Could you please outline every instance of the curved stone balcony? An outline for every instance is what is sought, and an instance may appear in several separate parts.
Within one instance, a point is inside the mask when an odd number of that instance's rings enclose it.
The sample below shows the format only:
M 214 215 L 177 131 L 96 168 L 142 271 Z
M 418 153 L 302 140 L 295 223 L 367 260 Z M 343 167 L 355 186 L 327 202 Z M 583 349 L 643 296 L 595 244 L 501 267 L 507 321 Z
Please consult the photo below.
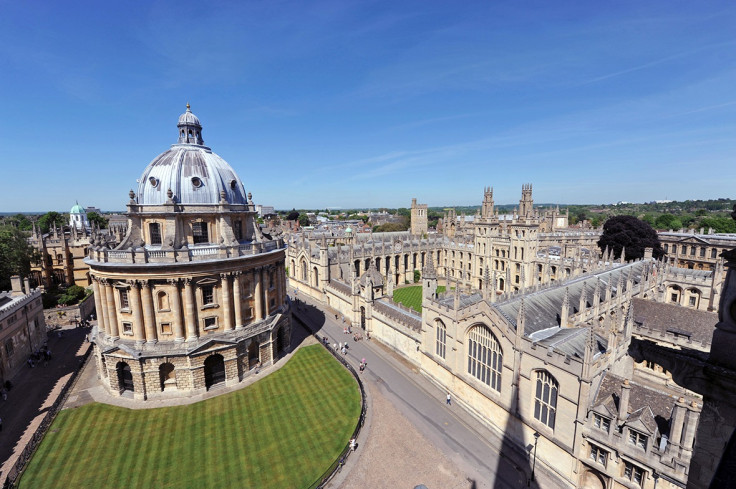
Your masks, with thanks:
M 158 247 L 143 247 L 132 249 L 102 249 L 90 248 L 85 262 L 121 264 L 173 263 L 202 261 L 242 257 L 277 251 L 285 248 L 283 239 L 279 238 L 278 240 L 259 242 L 241 243 L 237 245 L 195 245 L 178 249 L 165 249 Z

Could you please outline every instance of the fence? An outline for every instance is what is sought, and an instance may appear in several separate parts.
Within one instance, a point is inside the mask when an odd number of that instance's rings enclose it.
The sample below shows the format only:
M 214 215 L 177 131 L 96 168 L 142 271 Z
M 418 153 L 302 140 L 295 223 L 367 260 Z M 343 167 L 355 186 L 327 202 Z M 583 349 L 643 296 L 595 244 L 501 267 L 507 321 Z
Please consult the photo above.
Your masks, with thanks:
M 45 416 L 36 430 L 13 465 L 8 471 L 3 486 L 4 489 L 14 489 L 19 478 L 38 447 L 45 436 L 50 426 L 66 400 L 69 393 L 77 382 L 80 373 L 91 352 L 89 347 L 80 361 L 79 368 L 73 373 L 71 378 L 62 389 L 54 404 L 50 407 Z
M 358 423 L 350 439 L 356 439 L 360 432 L 364 424 L 367 411 L 365 390 L 359 375 L 351 365 L 329 345 L 325 345 L 320 337 L 315 333 L 311 327 L 298 317 L 294 315 L 292 317 L 300 323 L 315 336 L 319 343 L 323 345 L 333 356 L 337 360 L 352 374 L 359 386 L 361 394 L 361 411 Z M 347 459 L 352 451 L 350 445 L 346 444 L 337 458 L 319 478 L 307 488 L 310 489 L 323 489 L 335 475 L 341 470 Z

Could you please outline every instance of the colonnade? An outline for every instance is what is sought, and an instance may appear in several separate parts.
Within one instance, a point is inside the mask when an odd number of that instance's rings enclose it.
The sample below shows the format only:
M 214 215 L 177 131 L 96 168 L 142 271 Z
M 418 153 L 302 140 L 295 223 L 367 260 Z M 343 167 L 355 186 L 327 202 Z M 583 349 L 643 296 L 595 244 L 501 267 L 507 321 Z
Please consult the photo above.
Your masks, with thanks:
M 195 290 L 198 286 L 193 277 L 171 278 L 164 281 L 156 281 L 145 279 L 114 280 L 93 275 L 92 283 L 98 320 L 98 330 L 112 340 L 119 339 L 125 332 L 121 330 L 124 322 L 132 322 L 132 335 L 139 347 L 147 343 L 154 344 L 161 339 L 162 332 L 157 324 L 157 306 L 152 294 L 163 292 L 170 297 L 168 314 L 166 322 L 171 322 L 172 330 L 163 334 L 172 334 L 175 342 L 193 341 L 198 339 L 200 328 L 197 321 L 198 313 L 205 304 L 198 305 Z M 216 313 L 221 321 L 218 329 L 225 332 L 244 329 L 247 323 L 261 321 L 284 303 L 286 294 L 284 262 L 255 267 L 246 270 L 219 273 L 219 292 L 216 302 L 221 309 Z M 122 309 L 118 300 L 120 292 L 113 289 L 125 290 L 128 294 L 128 308 Z M 253 304 L 252 312 L 247 318 L 243 311 L 252 300 Z M 248 295 L 243 297 L 246 284 Z M 274 299 L 274 305 L 270 305 L 270 299 Z

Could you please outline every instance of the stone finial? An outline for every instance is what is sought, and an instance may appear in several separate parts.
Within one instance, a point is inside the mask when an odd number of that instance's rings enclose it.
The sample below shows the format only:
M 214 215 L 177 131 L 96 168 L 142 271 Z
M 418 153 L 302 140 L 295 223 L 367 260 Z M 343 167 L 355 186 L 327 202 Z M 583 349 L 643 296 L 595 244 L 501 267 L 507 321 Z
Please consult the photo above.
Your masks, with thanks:
M 248 192 L 247 197 L 249 203 L 252 203 L 252 193 L 250 192 Z
M 170 187 L 167 191 L 167 197 L 170 201 L 173 197 L 173 192 L 171 188 Z
M 221 202 L 225 202 L 226 200 L 226 194 L 225 190 L 221 190 L 219 194 Z
M 129 193 L 129 197 L 131 201 L 135 201 L 134 200 L 136 196 L 135 192 L 131 189 L 130 189 Z

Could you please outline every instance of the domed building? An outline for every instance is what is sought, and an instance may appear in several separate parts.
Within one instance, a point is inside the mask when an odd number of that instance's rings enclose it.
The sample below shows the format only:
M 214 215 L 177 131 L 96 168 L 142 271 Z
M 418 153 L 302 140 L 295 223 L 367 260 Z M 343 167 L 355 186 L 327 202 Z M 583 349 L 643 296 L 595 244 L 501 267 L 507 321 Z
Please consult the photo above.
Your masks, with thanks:
M 130 190 L 127 208 L 128 228 L 123 240 L 112 250 L 101 240 L 94 239 L 85 262 L 89 265 L 95 296 L 98 324 L 91 337 L 101 377 L 111 392 L 143 399 L 188 395 L 205 391 L 219 385 L 231 385 L 241 381 L 258 367 L 270 365 L 287 349 L 290 341 L 290 312 L 286 298 L 284 242 L 263 234 L 257 224 L 257 213 L 252 198 L 231 166 L 203 143 L 201 123 L 188 106 L 178 121 L 178 142 L 151 161 L 138 181 L 137 192 Z
M 90 228 L 90 224 L 85 209 L 77 203 L 71 208 L 69 216 L 69 223 L 70 227 L 75 229 L 78 231 L 88 230 Z

